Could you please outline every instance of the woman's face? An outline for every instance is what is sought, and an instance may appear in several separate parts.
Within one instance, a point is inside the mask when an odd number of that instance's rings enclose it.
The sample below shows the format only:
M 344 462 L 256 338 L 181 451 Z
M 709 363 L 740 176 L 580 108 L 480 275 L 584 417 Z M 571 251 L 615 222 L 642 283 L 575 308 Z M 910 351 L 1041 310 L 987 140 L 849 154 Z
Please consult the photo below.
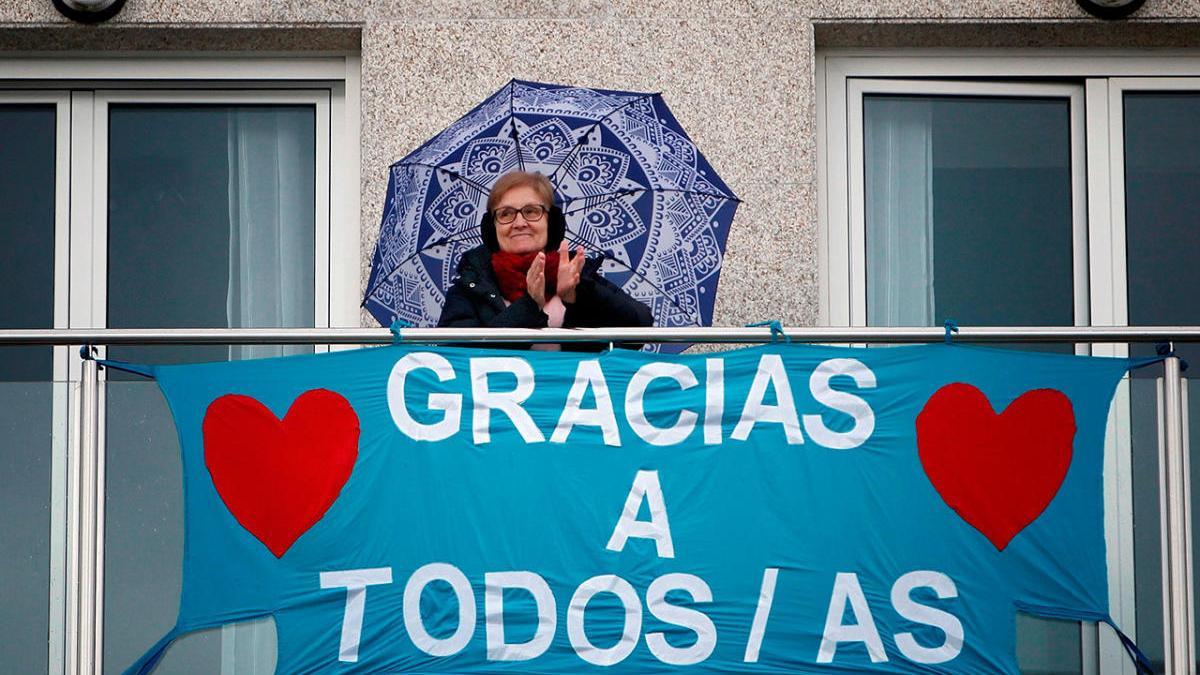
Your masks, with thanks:
M 501 224 L 498 218 L 495 223 L 497 238 L 501 250 L 510 253 L 525 253 L 542 251 L 548 243 L 548 215 L 544 214 L 536 220 L 530 222 L 519 212 L 522 208 L 531 205 L 540 205 L 548 209 L 551 205 L 545 204 L 537 191 L 528 186 L 516 186 L 504 193 L 496 204 L 495 211 L 510 208 L 518 211 L 514 219 L 506 224 Z

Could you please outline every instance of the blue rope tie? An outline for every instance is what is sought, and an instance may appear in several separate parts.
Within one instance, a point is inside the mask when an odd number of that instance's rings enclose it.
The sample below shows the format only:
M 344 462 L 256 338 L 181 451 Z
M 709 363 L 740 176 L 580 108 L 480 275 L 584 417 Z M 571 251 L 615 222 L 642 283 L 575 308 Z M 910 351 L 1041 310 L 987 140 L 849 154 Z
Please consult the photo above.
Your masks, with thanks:
M 94 360 L 94 347 L 89 344 L 85 344 L 80 347 L 80 358 L 83 360 Z
M 96 360 L 95 356 L 98 351 L 95 346 L 89 344 L 85 344 L 80 346 L 80 358 L 85 361 Z M 102 370 L 104 369 L 105 361 L 98 361 L 98 369 Z
M 952 333 L 959 333 L 959 327 L 955 320 L 951 319 L 947 319 L 944 323 L 945 332 L 944 339 L 946 345 L 952 344 Z
M 389 329 L 393 336 L 393 344 L 400 344 L 403 340 L 401 333 L 401 328 L 413 328 L 414 324 L 403 319 L 396 318 L 389 327 Z
M 1118 628 L 1111 618 L 1107 618 L 1102 620 L 1113 629 L 1120 640 L 1124 649 L 1133 662 L 1139 675 L 1145 674 L 1151 675 L 1155 672 L 1150 661 L 1146 656 L 1130 638 Z
M 790 343 L 791 339 L 784 331 L 781 323 L 777 320 L 764 321 L 746 324 L 746 327 L 769 327 L 771 334 L 771 344 L 776 344 L 781 338 L 783 342 Z
M 1176 357 L 1178 356 L 1175 351 L 1172 343 L 1158 343 L 1155 347 L 1157 355 L 1164 357 Z M 1180 357 L 1180 372 L 1186 372 L 1188 368 L 1188 362 Z

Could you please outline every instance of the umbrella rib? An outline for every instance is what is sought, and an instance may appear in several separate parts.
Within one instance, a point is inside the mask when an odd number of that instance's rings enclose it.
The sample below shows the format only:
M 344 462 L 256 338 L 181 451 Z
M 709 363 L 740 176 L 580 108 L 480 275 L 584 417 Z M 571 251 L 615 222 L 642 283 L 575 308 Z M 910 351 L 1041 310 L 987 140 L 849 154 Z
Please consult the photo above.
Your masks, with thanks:
M 595 129 L 605 120 L 617 112 L 640 101 L 660 95 L 657 93 L 647 93 L 633 99 L 617 106 L 593 122 L 590 127 L 586 130 L 579 141 L 564 160 L 549 177 L 550 181 L 553 183 L 560 170 L 567 166 L 574 158 L 579 149 L 583 146 L 585 140 L 590 131 Z
M 682 306 L 662 288 L 649 279 L 647 276 L 639 272 L 630 265 L 619 259 L 614 256 L 608 255 L 608 252 L 597 247 L 570 232 L 566 232 L 564 237 L 568 239 L 573 243 L 577 244 L 598 253 L 604 258 L 611 260 L 621 265 L 649 285 L 677 309 L 683 310 Z M 698 322 L 694 322 L 694 325 L 702 325 Z
M 509 84 L 510 94 L 510 114 L 509 119 L 511 126 L 511 135 L 517 156 L 519 170 L 525 171 L 520 142 L 517 130 L 517 125 L 515 115 L 515 80 Z
M 402 162 L 404 163 L 397 163 L 401 166 L 413 166 L 426 168 L 441 172 L 448 175 L 452 178 L 460 181 L 479 192 L 481 196 L 487 196 L 489 190 L 484 186 L 470 179 L 455 171 L 436 165 L 420 162 Z
M 365 307 L 367 303 L 373 296 L 376 290 L 384 283 L 388 281 L 398 273 L 403 265 L 412 260 L 425 251 L 436 246 L 459 242 L 469 238 L 474 234 L 469 232 L 455 237 L 444 237 L 419 249 L 402 260 L 397 263 L 391 271 L 380 279 L 377 279 L 374 285 L 368 290 L 360 307 Z
M 694 190 L 674 189 L 631 188 L 588 196 L 571 198 L 564 201 L 564 205 L 577 201 L 593 199 L 599 197 L 608 197 L 594 203 L 590 203 L 573 210 L 565 210 L 564 215 L 575 214 L 614 201 L 620 197 L 632 195 L 641 192 L 672 192 L 708 196 L 737 202 L 741 204 L 742 200 L 735 196 Z

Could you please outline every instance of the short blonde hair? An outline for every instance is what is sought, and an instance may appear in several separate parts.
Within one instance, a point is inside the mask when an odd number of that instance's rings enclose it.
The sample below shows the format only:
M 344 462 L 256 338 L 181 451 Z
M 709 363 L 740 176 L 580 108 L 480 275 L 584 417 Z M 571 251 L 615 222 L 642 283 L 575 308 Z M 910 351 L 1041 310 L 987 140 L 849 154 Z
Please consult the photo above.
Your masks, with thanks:
M 552 207 L 554 203 L 554 189 L 548 178 L 540 173 L 517 170 L 513 170 L 501 176 L 494 184 L 490 191 L 487 203 L 488 212 L 494 211 L 497 204 L 506 193 L 517 187 L 529 187 L 535 190 L 543 200 L 546 207 Z

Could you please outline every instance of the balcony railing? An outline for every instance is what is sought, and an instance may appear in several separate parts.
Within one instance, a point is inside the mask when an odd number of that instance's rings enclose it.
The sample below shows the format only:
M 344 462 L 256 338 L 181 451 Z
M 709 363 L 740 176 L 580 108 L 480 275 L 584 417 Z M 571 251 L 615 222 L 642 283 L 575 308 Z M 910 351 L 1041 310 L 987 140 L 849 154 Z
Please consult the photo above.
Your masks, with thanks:
M 257 328 L 215 329 L 50 329 L 0 330 L 0 345 L 112 345 L 217 344 L 238 345 L 261 344 L 386 344 L 396 340 L 390 330 L 381 328 L 303 328 L 271 329 Z M 738 344 L 765 343 L 777 338 L 768 326 L 740 327 L 557 329 L 475 328 L 401 328 L 401 340 L 412 343 L 527 342 L 648 342 Z M 1200 342 L 1200 326 L 1110 327 L 968 327 L 954 333 L 954 341 L 979 343 L 1129 343 Z M 943 340 L 946 332 L 940 327 L 783 327 L 783 334 L 792 341 L 812 343 L 923 343 Z
M 356 345 L 402 343 L 653 342 L 716 344 L 765 343 L 783 339 L 804 343 L 891 344 L 936 342 L 947 338 L 946 329 L 935 327 L 776 327 L 761 326 L 740 328 L 478 329 L 403 328 L 398 336 L 386 329 L 353 328 L 235 329 L 72 329 L 0 330 L 0 347 L 20 345 L 103 347 L 121 345 Z M 101 448 L 101 376 L 95 360 L 84 359 L 77 379 L 70 384 L 79 391 L 71 425 L 78 430 L 78 441 L 68 454 L 67 487 L 65 636 L 63 670 L 74 675 L 99 672 L 103 621 L 104 457 Z M 1192 604 L 1191 541 L 1189 470 L 1183 416 L 1184 390 L 1179 357 L 1167 356 L 1164 361 L 1164 381 L 1160 420 L 1162 450 L 1159 474 L 1163 568 L 1163 608 L 1166 667 L 1168 673 L 1190 673 L 1195 656 Z M 1135 343 L 1200 343 L 1200 326 L 1120 327 L 1026 327 L 965 327 L 951 337 L 955 342 L 1005 344 L 1044 343 L 1110 345 L 1093 351 L 1116 354 L 1114 346 Z

